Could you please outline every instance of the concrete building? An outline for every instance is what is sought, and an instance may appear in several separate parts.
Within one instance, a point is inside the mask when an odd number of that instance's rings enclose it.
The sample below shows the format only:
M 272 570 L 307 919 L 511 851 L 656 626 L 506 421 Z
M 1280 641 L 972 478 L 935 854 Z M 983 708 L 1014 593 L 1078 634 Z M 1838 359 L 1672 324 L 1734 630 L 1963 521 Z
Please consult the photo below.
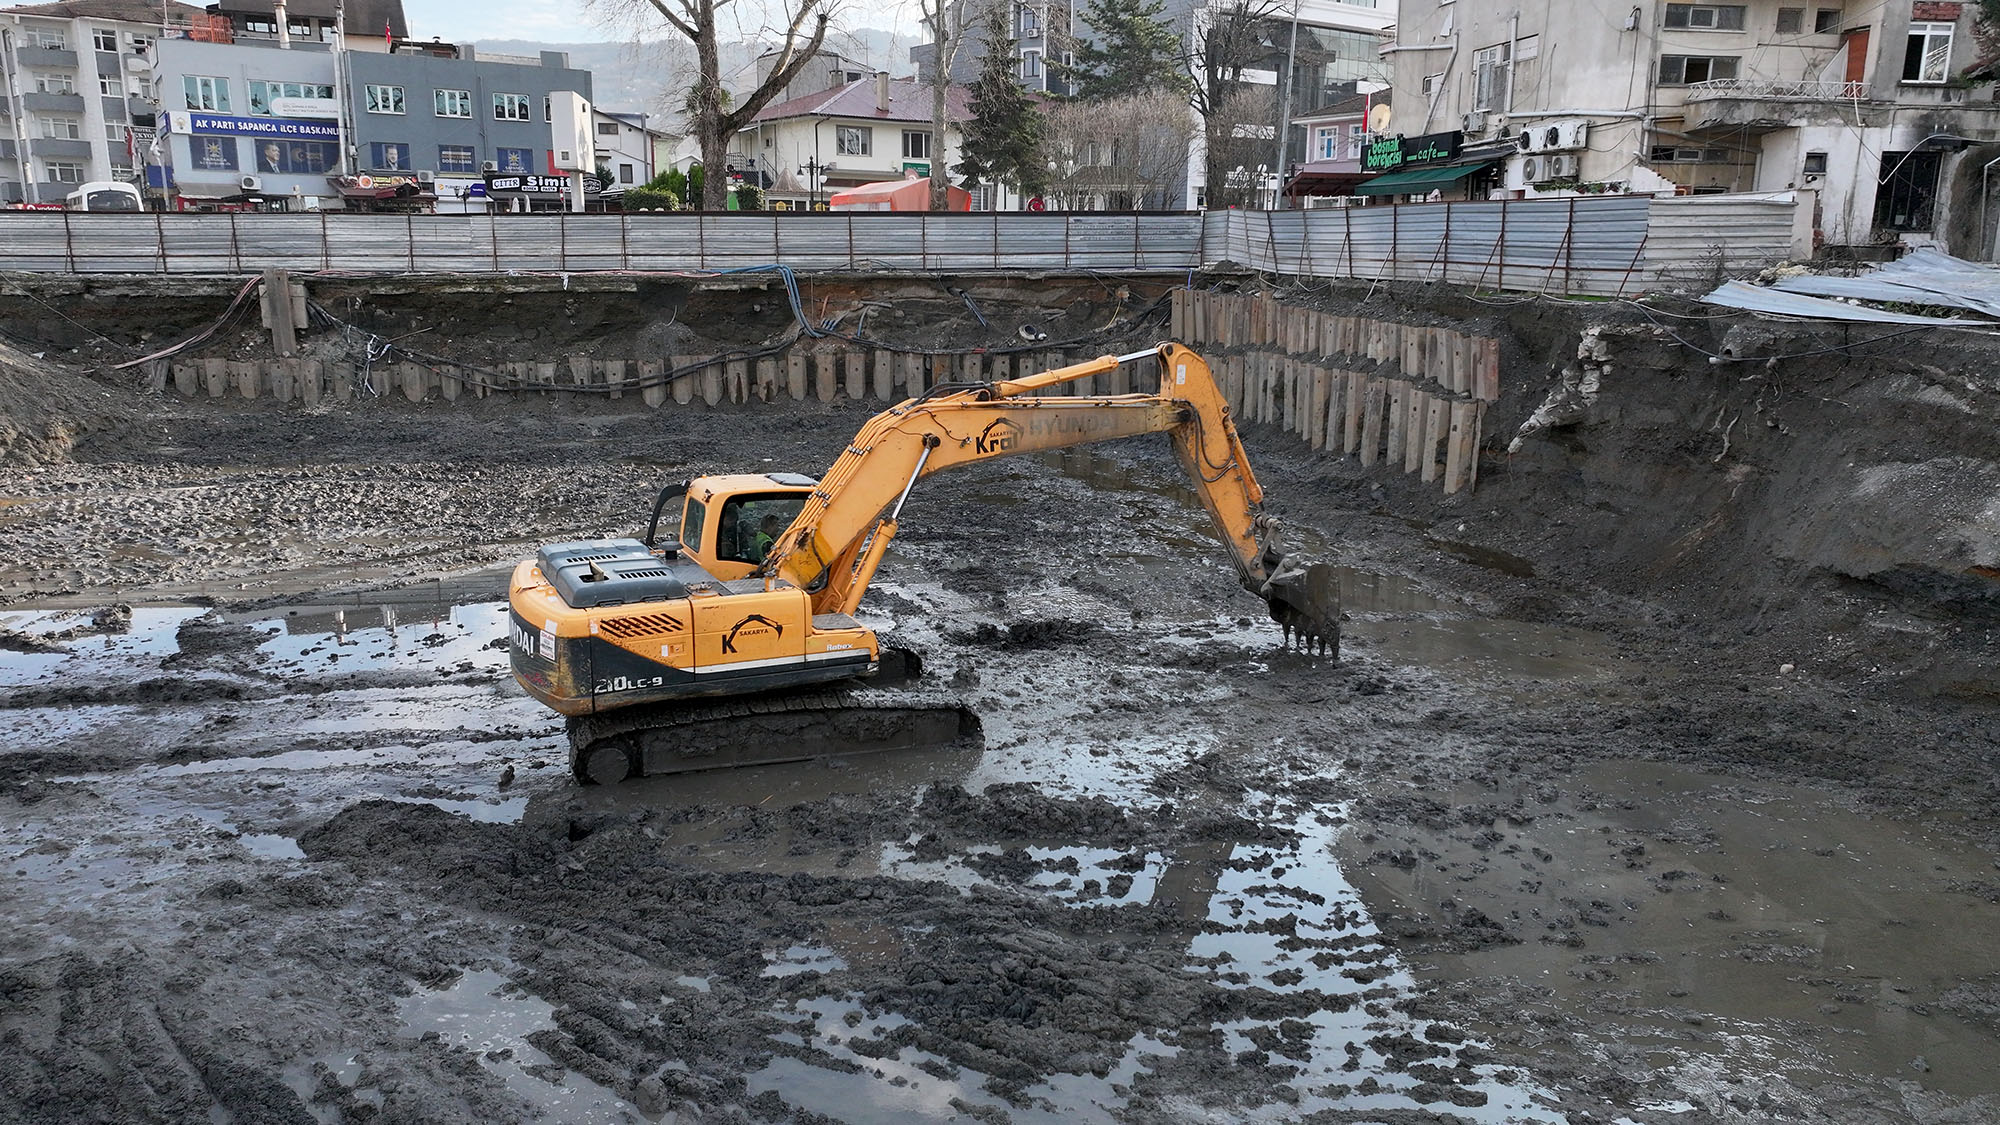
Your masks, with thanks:
M 295 46 L 311 43 L 330 45 L 339 34 L 345 50 L 388 54 L 393 44 L 408 41 L 409 32 L 401 0 L 288 0 L 284 5 L 286 27 L 281 32 L 277 20 L 278 8 L 274 0 L 225 0 L 208 6 L 208 11 L 229 23 L 233 41 L 242 42 L 289 40 Z
M 553 100 L 565 92 L 590 97 L 590 74 L 568 67 L 565 54 L 545 51 L 539 58 L 478 56 L 469 48 L 440 43 L 399 43 L 393 52 L 330 50 L 330 43 L 300 37 L 285 45 L 269 38 L 214 42 L 172 37 L 156 44 L 154 69 L 167 129 L 163 148 L 177 206 L 255 205 L 288 209 L 407 208 L 446 198 L 482 210 L 487 173 L 550 175 L 556 172 Z
M 1496 173 L 1490 194 L 1511 197 L 1604 192 L 1688 193 L 1804 190 L 1813 196 L 1817 237 L 1832 245 L 1941 244 L 1953 252 L 1990 259 L 2000 207 L 1979 227 L 1984 169 L 2000 152 L 2000 113 L 1977 74 L 1976 4 L 1923 0 L 1867 7 L 1797 7 L 1794 0 L 1726 4 L 1644 3 L 1616 11 L 1568 0 L 1532 10 L 1485 0 L 1403 0 L 1394 45 L 1395 131 L 1407 135 L 1458 132 L 1468 148 L 1489 144 Z
M 1276 193 L 1283 172 L 1306 161 L 1307 139 L 1302 129 L 1289 127 L 1285 156 L 1281 161 L 1278 143 L 1279 119 L 1324 106 L 1355 89 L 1357 83 L 1387 85 L 1388 68 L 1377 53 L 1395 18 L 1395 0 L 1300 0 L 1282 6 L 1224 0 L 1167 0 L 1161 17 L 1181 38 L 1189 58 L 1198 59 L 1214 28 L 1240 11 L 1254 12 L 1254 32 L 1244 38 L 1241 81 L 1270 92 L 1257 100 L 1271 107 L 1259 120 L 1229 122 L 1226 132 L 1237 138 L 1260 136 L 1266 141 L 1261 158 L 1240 160 L 1230 174 L 1256 183 L 1267 201 Z M 1073 58 L 1075 42 L 1093 38 L 1085 9 L 1069 0 L 1013 4 L 1010 41 L 1002 48 L 1016 57 L 1016 77 L 1025 88 L 1062 96 L 1073 92 L 1063 69 Z M 1207 130 L 1198 118 L 1183 182 L 1170 193 L 1183 207 L 1200 208 L 1207 200 Z M 989 45 L 976 19 L 951 67 L 954 82 L 974 81 Z M 935 57 L 934 44 L 920 44 L 910 51 L 921 76 L 929 72 Z M 1288 77 L 1289 101 L 1277 96 Z
M 940 144 L 932 135 L 932 94 L 912 78 L 892 79 L 884 72 L 833 89 L 765 107 L 738 137 L 735 147 L 754 161 L 736 171 L 768 173 L 770 201 L 795 207 L 820 205 L 835 190 L 874 182 L 929 175 L 932 160 L 957 161 L 961 135 L 957 125 L 969 116 L 969 93 L 961 86 L 950 87 L 946 113 L 952 124 Z
M 174 2 L 150 3 L 137 0 L 69 0 L 0 10 L 0 142 L 0 203 L 59 204 L 79 183 L 105 180 L 134 181 L 150 142 L 153 119 L 153 77 L 144 52 L 165 27 L 178 31 L 206 14 L 200 8 Z
M 593 109 L 593 121 L 598 163 L 608 171 L 607 193 L 644 184 L 668 168 L 679 138 L 649 125 L 649 119 L 658 120 L 657 116 L 643 113 L 617 112 Z

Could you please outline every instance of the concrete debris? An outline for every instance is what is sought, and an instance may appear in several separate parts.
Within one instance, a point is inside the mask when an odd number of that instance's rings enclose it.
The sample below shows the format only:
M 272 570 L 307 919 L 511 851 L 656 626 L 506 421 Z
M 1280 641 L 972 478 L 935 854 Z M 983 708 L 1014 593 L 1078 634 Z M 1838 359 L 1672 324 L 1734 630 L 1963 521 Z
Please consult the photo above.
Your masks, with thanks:
M 1519 453 L 1526 440 L 1552 430 L 1573 425 L 1583 420 L 1597 399 L 1604 377 L 1612 371 L 1610 343 L 1602 326 L 1591 326 L 1582 332 L 1577 351 L 1577 361 L 1564 368 L 1560 381 L 1543 402 L 1523 424 L 1508 446 L 1509 453 Z

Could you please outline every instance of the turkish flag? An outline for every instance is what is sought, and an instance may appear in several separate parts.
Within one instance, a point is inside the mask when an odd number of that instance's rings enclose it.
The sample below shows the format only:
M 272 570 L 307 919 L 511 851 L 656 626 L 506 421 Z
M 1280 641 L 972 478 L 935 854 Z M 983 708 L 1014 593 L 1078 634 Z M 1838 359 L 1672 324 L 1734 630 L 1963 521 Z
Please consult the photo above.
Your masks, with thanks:
M 389 49 L 393 50 L 393 32 L 389 21 L 385 18 L 385 26 L 384 30 L 385 38 L 385 44 Z

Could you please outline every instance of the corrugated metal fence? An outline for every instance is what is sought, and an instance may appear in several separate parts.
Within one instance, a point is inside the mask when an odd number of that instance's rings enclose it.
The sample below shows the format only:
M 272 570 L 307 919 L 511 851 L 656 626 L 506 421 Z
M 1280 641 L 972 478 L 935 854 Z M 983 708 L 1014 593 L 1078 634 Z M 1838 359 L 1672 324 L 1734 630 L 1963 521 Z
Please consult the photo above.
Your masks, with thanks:
M 1277 212 L 1221 212 L 1208 215 L 1206 259 L 1283 274 L 1382 280 L 1444 281 L 1486 288 L 1585 294 L 1630 293 L 1664 281 L 1695 281 L 1760 269 L 1790 256 L 1797 203 L 1768 197 L 1617 197 L 1463 202 Z
M 1074 213 L 533 215 L 523 216 L 192 214 L 127 215 L 56 212 L 0 213 L 0 270 L 88 273 L 237 273 L 267 268 L 395 273 L 531 271 L 718 270 L 779 263 L 801 270 L 1015 271 L 1182 270 L 1201 267 L 1203 218 L 1197 214 Z
M 981 271 L 1174 271 L 1229 266 L 1308 276 L 1454 282 L 1478 287 L 1588 294 L 1629 293 L 1663 281 L 1699 282 L 1762 268 L 1789 255 L 1797 203 L 1767 196 L 1655 198 L 1634 196 L 1422 204 L 1283 212 L 1233 211 L 1199 214 L 1065 213 L 430 216 L 215 214 L 117 215 L 58 212 L 0 213 L 0 270 L 71 273 L 238 273 L 267 268 L 374 273 L 721 270 L 778 263 L 800 270 Z

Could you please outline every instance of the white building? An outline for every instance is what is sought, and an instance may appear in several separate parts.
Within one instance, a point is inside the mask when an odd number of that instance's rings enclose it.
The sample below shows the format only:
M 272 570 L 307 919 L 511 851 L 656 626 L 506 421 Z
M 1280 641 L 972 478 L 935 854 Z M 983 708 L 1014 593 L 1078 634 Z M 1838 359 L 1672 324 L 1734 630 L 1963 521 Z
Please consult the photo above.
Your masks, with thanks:
M 1483 0 L 1403 0 L 1394 46 L 1395 132 L 1410 135 L 1462 130 L 1465 143 L 1512 142 L 1493 194 L 1512 197 L 1589 192 L 1738 192 L 1800 189 L 1813 193 L 1818 236 L 1831 245 L 1942 243 L 1968 257 L 1991 258 L 1993 234 L 1975 229 L 1984 166 L 2000 153 L 2000 118 L 1989 91 L 1967 77 L 1978 55 L 1972 34 L 1977 4 L 1913 0 L 1889 5 L 1803 7 L 1790 0 L 1724 4 L 1646 3 L 1615 10 L 1569 0 L 1531 9 Z
M 606 192 L 615 192 L 631 186 L 642 185 L 670 167 L 672 153 L 680 138 L 649 126 L 649 115 L 642 113 L 616 112 L 593 108 L 593 121 L 598 162 L 610 170 L 610 182 L 605 185 Z
M 911 78 L 893 79 L 884 73 L 832 89 L 768 106 L 757 114 L 752 125 L 740 132 L 733 148 L 749 158 L 742 165 L 732 160 L 737 173 L 769 175 L 769 199 L 796 207 L 823 203 L 832 192 L 845 188 L 915 175 L 928 177 L 933 159 L 957 162 L 961 135 L 958 125 L 969 117 L 969 95 L 962 86 L 949 87 L 946 112 L 951 123 L 941 143 L 932 136 L 932 90 Z
M 144 163 L 154 121 L 152 77 L 144 52 L 166 26 L 182 31 L 208 15 L 203 9 L 173 2 L 151 3 L 134 0 L 69 0 L 0 10 L 0 160 L 0 202 L 60 204 L 78 183 L 106 180 L 134 181 Z

